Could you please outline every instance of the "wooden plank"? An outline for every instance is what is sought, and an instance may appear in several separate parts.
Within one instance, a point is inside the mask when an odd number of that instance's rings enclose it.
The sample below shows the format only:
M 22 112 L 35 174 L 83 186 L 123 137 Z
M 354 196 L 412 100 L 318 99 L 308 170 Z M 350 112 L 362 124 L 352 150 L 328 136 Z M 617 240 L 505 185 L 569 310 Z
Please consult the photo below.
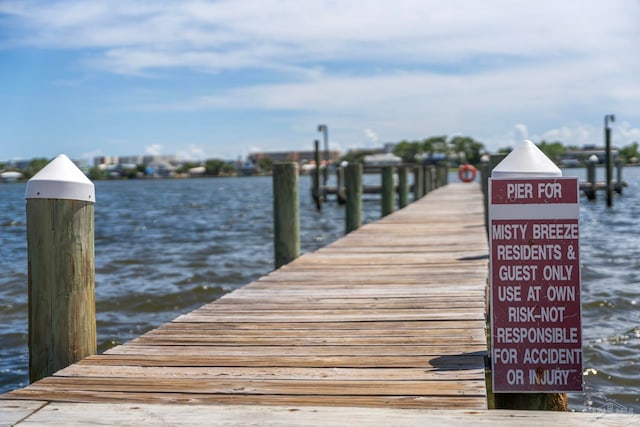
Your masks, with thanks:
M 446 396 L 485 396 L 485 385 L 483 380 L 465 380 L 463 385 L 461 380 L 442 381 L 438 380 L 405 380 L 399 381 L 312 379 L 287 380 L 223 378 L 148 378 L 114 377 L 110 378 L 98 377 L 65 377 L 56 376 L 44 378 L 28 387 L 32 391 L 65 391 L 72 392 L 78 390 L 101 392 L 123 392 L 142 393 L 150 391 L 154 393 L 219 394 L 246 395 L 285 394 L 293 396 L 299 395 L 308 396 L 425 396 L 431 395 Z
M 279 329 L 275 328 L 258 330 L 240 329 L 231 331 L 223 329 L 209 329 L 203 330 L 192 328 L 186 328 L 179 329 L 171 329 L 165 328 L 152 330 L 139 338 L 157 339 L 171 337 L 205 337 L 214 339 L 239 338 L 249 339 L 258 338 L 323 338 L 330 339 L 334 338 L 343 339 L 372 338 L 405 337 L 426 340 L 436 337 L 451 337 L 457 335 L 484 336 L 484 328 L 461 328 L 405 329 L 368 330 L 356 329 Z
M 239 359 L 237 355 L 202 355 L 184 354 L 177 357 L 173 355 L 127 354 L 106 354 L 88 357 L 77 363 L 80 365 L 89 364 L 109 366 L 154 366 L 177 367 L 277 367 L 337 368 L 408 368 L 421 367 L 425 369 L 462 370 L 484 368 L 485 364 L 484 359 L 485 351 L 467 354 L 456 353 L 449 355 L 432 354 L 410 355 L 321 355 L 265 355 L 258 353 L 253 354 L 251 358 Z
M 324 406 L 341 407 L 431 408 L 447 408 L 451 409 L 460 408 L 481 410 L 486 408 L 486 397 L 482 396 L 347 396 L 342 395 L 332 396 L 301 396 L 279 395 L 224 395 L 181 393 L 158 393 L 151 391 L 147 393 L 121 392 L 99 392 L 83 390 L 62 390 L 55 393 L 55 402 L 116 403 L 120 402 L 144 404 L 153 403 L 171 404 L 175 409 L 180 404 L 189 404 L 189 407 L 196 404 L 205 404 L 213 410 L 215 406 L 223 404 L 266 405 Z M 30 399 L 41 400 L 43 396 L 51 396 L 51 392 L 28 388 L 22 390 L 19 399 Z M 53 414 L 53 419 L 57 420 L 58 424 L 69 425 L 67 419 L 58 418 L 57 414 Z M 94 414 L 93 423 L 104 422 L 105 418 L 100 418 L 98 414 Z M 246 425 L 246 420 L 240 425 Z M 11 394 L 6 398 L 12 398 Z M 252 418 L 252 422 L 258 421 Z
M 123 345 L 107 350 L 104 354 L 113 355 L 136 354 L 148 356 L 154 355 L 180 357 L 180 355 L 241 357 L 250 357 L 258 354 L 262 356 L 303 356 L 311 354 L 315 356 L 411 356 L 454 355 L 466 352 L 480 352 L 486 349 L 486 343 L 469 343 L 457 345 L 451 345 L 447 343 L 436 344 L 393 346 L 386 345 L 368 346 L 347 345 L 343 346 L 316 346 L 312 345 L 304 346 L 253 346 L 249 349 L 245 346 L 231 346 L 177 345 Z
M 580 427 L 586 425 L 626 426 L 640 424 L 640 415 L 630 414 L 563 413 L 535 411 L 507 411 L 503 410 L 483 411 L 476 409 L 453 409 L 446 411 L 415 408 L 398 410 L 394 408 L 298 406 L 286 405 L 286 402 L 274 402 L 275 406 L 219 405 L 194 404 L 186 405 L 174 405 L 127 403 L 92 403 L 88 404 L 68 403 L 52 403 L 19 426 L 60 426 L 59 420 L 65 420 L 67 425 L 90 425 L 99 420 L 105 420 L 112 425 L 144 426 L 151 425 L 201 425 L 230 427 L 243 426 L 259 421 L 260 426 L 296 426 L 305 427 L 345 425 L 345 419 L 352 426 L 428 426 L 472 425 L 482 427 L 494 427 L 544 425 L 561 425 L 565 427 Z M 420 406 L 425 399 L 413 406 Z M 432 399 L 430 407 L 436 403 Z
M 223 347 L 234 346 L 289 346 L 294 345 L 298 347 L 305 346 L 345 346 L 349 345 L 358 346 L 393 346 L 422 345 L 427 342 L 431 345 L 481 345 L 486 343 L 486 338 L 483 334 L 467 335 L 453 337 L 449 336 L 433 336 L 427 339 L 423 337 L 391 336 L 359 337 L 293 337 L 287 336 L 279 337 L 255 335 L 251 336 L 232 336 L 212 337 L 205 334 L 184 336 L 175 334 L 164 336 L 148 336 L 140 337 L 124 345 L 135 345 L 150 346 L 154 345 L 213 346 Z
M 484 330 L 486 324 L 484 320 L 464 320 L 422 321 L 389 321 L 367 322 L 296 322 L 290 321 L 269 323 L 255 322 L 209 322 L 192 325 L 174 321 L 161 326 L 156 330 L 174 330 L 178 331 L 193 330 L 218 330 L 242 333 L 242 331 L 267 331 L 271 333 L 275 331 L 286 331 L 293 332 L 298 330 L 307 331 L 319 330 L 324 331 L 337 331 L 345 334 L 360 333 L 374 333 L 378 331 L 383 334 L 391 332 L 400 333 L 407 331 L 416 331 L 440 329 L 463 329 Z
M 285 322 L 293 316 L 300 322 L 319 322 L 331 316 L 331 321 L 376 321 L 392 319 L 397 320 L 445 320 L 449 319 L 478 320 L 483 320 L 485 317 L 484 313 L 457 308 L 444 312 L 440 310 L 422 310 L 408 311 L 392 310 L 361 312 L 342 312 L 335 310 L 319 310 L 315 313 L 297 310 L 275 312 L 271 313 L 260 313 L 253 311 L 244 311 L 232 313 L 194 313 L 178 317 L 179 321 L 203 322 L 212 321 L 240 322 L 244 321 L 253 322 Z
M 484 375 L 484 368 L 477 368 L 462 370 L 444 370 L 430 366 L 425 368 L 318 368 L 284 367 L 175 367 L 153 366 L 104 365 L 88 364 L 75 364 L 57 372 L 55 376 L 74 377 L 94 377 L 125 378 L 129 377 L 148 378 L 179 378 L 186 379 L 191 378 L 264 379 L 297 380 L 322 379 L 345 380 L 389 380 L 393 381 L 408 380 L 458 380 L 469 379 L 480 380 Z
M 17 424 L 21 421 L 38 411 L 48 403 L 44 401 L 32 401 L 10 400 L 0 400 L 0 426 L 12 426 Z

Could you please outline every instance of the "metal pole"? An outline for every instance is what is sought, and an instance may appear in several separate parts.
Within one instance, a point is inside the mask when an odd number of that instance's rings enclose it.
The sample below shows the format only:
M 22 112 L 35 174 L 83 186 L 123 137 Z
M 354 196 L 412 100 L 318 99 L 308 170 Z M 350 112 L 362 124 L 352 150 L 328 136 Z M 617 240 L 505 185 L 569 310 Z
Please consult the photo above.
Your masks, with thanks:
M 314 202 L 315 200 L 317 210 L 320 211 L 322 207 L 322 192 L 320 186 L 320 164 L 319 145 L 319 141 L 315 139 L 314 144 L 314 151 L 315 149 L 314 157 L 316 165 L 315 170 L 313 176 L 313 190 L 312 188 Z
M 323 179 L 323 184 L 326 186 L 328 179 L 328 175 L 327 171 L 329 166 L 329 156 L 328 133 L 328 128 L 326 124 L 319 124 L 318 127 L 318 132 L 323 132 L 324 142 L 324 159 L 326 164 L 325 167 L 325 171 Z
M 611 131 L 609 127 L 609 121 L 614 122 L 616 117 L 612 114 L 610 115 L 605 115 L 605 140 L 606 162 L 606 199 L 607 207 L 612 207 L 613 201 L 612 176 L 612 165 L 613 165 L 611 153 L 611 137 L 610 135 Z

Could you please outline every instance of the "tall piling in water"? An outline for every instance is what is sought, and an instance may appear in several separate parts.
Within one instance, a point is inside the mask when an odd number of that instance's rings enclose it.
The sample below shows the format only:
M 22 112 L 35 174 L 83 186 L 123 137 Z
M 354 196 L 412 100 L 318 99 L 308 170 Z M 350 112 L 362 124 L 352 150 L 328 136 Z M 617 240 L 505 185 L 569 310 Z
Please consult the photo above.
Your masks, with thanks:
M 346 165 L 345 172 L 345 188 L 346 196 L 345 219 L 345 235 L 359 228 L 361 224 L 362 210 L 362 194 L 363 190 L 362 185 L 362 177 L 363 169 L 362 164 L 358 163 Z
M 399 210 L 408 205 L 408 190 L 409 192 L 408 184 L 408 169 L 406 165 L 401 165 L 403 166 L 398 167 L 398 204 Z
M 416 165 L 414 169 L 414 201 L 419 199 L 423 197 L 425 193 L 424 192 L 424 170 L 422 165 Z
M 393 175 L 394 173 L 394 168 L 391 166 L 383 166 L 381 173 L 381 194 L 381 216 L 383 217 L 388 215 L 392 213 L 394 209 L 394 202 L 395 196 Z
M 298 164 L 294 162 L 288 162 L 284 163 L 276 163 L 273 167 L 273 195 L 274 247 L 275 267 L 276 269 L 290 262 L 299 256 L 300 252 L 299 198 L 298 191 Z
M 93 183 L 64 155 L 60 155 L 46 166 L 27 183 L 26 196 L 28 271 L 29 367 L 30 382 L 34 382 L 97 352 L 95 306 L 94 225 L 94 212 L 95 192 Z

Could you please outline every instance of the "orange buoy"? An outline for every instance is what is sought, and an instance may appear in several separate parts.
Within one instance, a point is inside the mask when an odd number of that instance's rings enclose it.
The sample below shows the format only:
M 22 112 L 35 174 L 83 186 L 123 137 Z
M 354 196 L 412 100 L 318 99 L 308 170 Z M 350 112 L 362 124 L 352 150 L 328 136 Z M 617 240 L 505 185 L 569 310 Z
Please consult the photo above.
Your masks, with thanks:
M 473 166 L 469 164 L 465 164 L 461 165 L 458 171 L 458 176 L 459 178 L 462 182 L 469 183 L 475 180 L 477 173 L 477 169 Z

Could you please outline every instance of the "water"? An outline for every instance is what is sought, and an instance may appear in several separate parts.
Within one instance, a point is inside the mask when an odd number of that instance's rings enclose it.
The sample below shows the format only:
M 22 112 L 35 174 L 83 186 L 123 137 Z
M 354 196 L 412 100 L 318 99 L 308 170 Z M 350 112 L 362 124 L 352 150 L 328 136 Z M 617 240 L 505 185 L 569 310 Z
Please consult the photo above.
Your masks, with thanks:
M 95 230 L 96 299 L 98 351 L 102 352 L 113 346 L 130 340 L 149 330 L 203 305 L 273 270 L 272 182 L 270 177 L 165 180 L 96 181 Z M 28 385 L 27 310 L 27 261 L 24 183 L 0 185 L 0 357 L 0 393 Z M 342 236 L 344 232 L 344 208 L 332 201 L 325 204 L 322 213 L 317 212 L 310 196 L 310 177 L 300 178 L 301 252 L 308 252 L 324 246 Z M 363 204 L 363 223 L 379 219 L 379 202 L 370 199 Z
M 200 306 L 271 271 L 273 267 L 271 177 L 179 180 L 96 181 L 95 229 L 96 298 L 98 345 L 100 352 L 138 336 L 146 331 Z M 581 255 L 585 392 L 570 394 L 570 408 L 577 411 L 598 409 L 612 403 L 620 410 L 640 411 L 640 307 L 640 232 L 634 220 L 640 215 L 640 168 L 627 168 L 624 176 L 629 185 L 622 197 L 616 198 L 612 209 L 606 209 L 602 192 L 596 204 L 581 198 Z M 0 190 L 0 392 L 28 385 L 26 239 L 24 184 L 2 184 Z M 309 177 L 300 179 L 301 250 L 308 253 L 344 235 L 344 210 L 333 201 L 325 204 L 322 213 L 317 213 L 310 199 Z M 364 223 L 378 219 L 380 208 L 377 199 L 364 202 Z M 563 174 L 583 176 L 583 171 L 571 170 Z M 458 180 L 453 173 L 449 180 Z

